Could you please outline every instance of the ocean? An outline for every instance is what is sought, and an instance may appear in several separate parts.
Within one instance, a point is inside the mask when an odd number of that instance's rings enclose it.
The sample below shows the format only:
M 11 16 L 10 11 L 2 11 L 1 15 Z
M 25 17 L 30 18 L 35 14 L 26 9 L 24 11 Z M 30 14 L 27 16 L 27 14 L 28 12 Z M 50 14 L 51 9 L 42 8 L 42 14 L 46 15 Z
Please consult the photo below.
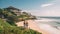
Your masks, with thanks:
M 37 17 L 37 20 L 35 20 L 40 28 L 48 32 L 50 32 L 50 34 L 60 34 L 60 17 Z

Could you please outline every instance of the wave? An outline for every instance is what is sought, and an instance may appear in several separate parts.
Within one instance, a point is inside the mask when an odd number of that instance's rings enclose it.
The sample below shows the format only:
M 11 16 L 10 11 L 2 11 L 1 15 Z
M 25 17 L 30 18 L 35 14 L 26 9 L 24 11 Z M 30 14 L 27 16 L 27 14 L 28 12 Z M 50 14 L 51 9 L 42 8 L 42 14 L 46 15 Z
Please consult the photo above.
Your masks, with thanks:
M 35 20 L 41 29 L 42 29 L 51 33 L 52 34 L 60 34 L 60 20 L 52 19 L 42 18 L 38 20 Z

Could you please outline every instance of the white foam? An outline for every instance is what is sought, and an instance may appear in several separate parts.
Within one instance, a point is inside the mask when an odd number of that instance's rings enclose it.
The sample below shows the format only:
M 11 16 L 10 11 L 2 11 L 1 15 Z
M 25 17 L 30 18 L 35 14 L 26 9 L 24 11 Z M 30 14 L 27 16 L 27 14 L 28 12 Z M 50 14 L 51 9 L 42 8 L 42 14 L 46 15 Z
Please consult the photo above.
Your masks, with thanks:
M 60 31 L 57 29 L 48 24 L 40 24 L 39 27 L 44 30 L 51 33 L 52 34 L 60 34 Z
M 48 32 L 50 32 L 50 34 L 60 34 L 60 29 L 59 31 L 60 27 L 58 27 L 59 29 L 56 28 L 49 24 L 45 23 L 39 23 L 41 22 L 45 22 L 54 21 L 52 20 L 47 19 L 44 19 L 40 20 L 35 20 L 38 24 L 40 28 Z
M 42 21 L 46 22 L 51 21 L 56 21 L 60 22 L 58 20 L 54 19 L 42 18 L 39 20 L 35 20 L 38 21 Z

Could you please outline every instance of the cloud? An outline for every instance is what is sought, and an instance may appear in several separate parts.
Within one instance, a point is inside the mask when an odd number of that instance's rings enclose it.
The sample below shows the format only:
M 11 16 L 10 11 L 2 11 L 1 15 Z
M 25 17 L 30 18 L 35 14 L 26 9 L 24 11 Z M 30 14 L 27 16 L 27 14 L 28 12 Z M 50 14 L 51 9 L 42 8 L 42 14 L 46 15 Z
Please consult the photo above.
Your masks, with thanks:
M 41 7 L 47 7 L 55 4 L 52 4 L 54 3 L 50 4 L 42 4 Z
M 50 9 L 45 8 L 41 10 L 22 10 L 30 14 L 37 16 L 60 16 L 60 8 L 55 6 L 57 8 L 51 8 L 50 6 Z M 53 5 L 53 7 L 54 7 L 54 6 Z

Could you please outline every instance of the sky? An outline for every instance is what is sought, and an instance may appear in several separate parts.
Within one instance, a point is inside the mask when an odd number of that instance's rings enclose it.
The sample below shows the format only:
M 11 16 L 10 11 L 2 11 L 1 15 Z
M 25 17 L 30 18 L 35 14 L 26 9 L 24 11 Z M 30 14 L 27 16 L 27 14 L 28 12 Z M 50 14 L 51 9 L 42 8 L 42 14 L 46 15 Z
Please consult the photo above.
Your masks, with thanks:
M 60 16 L 60 3 L 59 5 L 60 1 L 60 0 L 0 0 L 0 8 L 5 8 L 11 6 L 15 7 L 27 12 L 33 14 L 31 15 L 40 16 Z

